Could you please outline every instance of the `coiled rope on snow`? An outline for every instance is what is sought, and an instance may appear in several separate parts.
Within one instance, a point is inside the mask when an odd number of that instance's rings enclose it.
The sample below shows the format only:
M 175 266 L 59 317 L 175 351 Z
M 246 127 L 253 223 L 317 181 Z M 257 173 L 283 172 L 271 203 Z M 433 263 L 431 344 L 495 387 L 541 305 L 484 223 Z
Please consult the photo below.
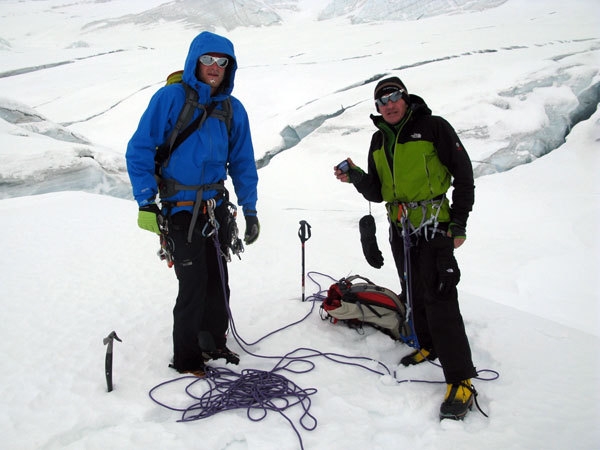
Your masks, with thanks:
M 316 303 L 324 300 L 326 293 L 312 275 L 324 276 L 336 282 L 330 275 L 310 271 L 307 275 L 319 288 L 317 292 L 305 300 L 312 303 L 310 311 L 301 319 L 271 332 L 252 343 L 246 342 L 237 332 L 231 311 L 229 311 L 231 332 L 239 346 L 248 354 L 255 357 L 278 360 L 273 369 L 266 371 L 254 369 L 243 369 L 239 373 L 224 367 L 207 367 L 205 377 L 200 378 L 190 375 L 183 376 L 160 383 L 149 391 L 150 398 L 159 405 L 167 409 L 182 413 L 179 422 L 188 422 L 208 418 L 220 412 L 238 409 L 245 409 L 247 418 L 255 422 L 263 420 L 270 411 L 277 413 L 287 421 L 297 436 L 301 449 L 304 449 L 302 438 L 295 421 L 290 418 L 290 409 L 296 407 L 301 410 L 297 423 L 304 430 L 310 431 L 316 429 L 318 421 L 310 412 L 311 396 L 319 391 L 315 388 L 302 388 L 281 374 L 287 372 L 298 374 L 307 373 L 316 368 L 311 358 L 322 357 L 339 364 L 355 366 L 379 375 L 392 375 L 398 384 L 406 382 L 445 383 L 445 381 L 411 380 L 398 380 L 393 372 L 382 362 L 364 356 L 352 356 L 300 347 L 282 356 L 269 356 L 253 353 L 247 347 L 252 346 L 272 335 L 303 321 L 312 314 Z M 190 405 L 180 408 L 159 399 L 159 391 L 169 386 L 181 383 L 187 383 L 184 390 L 192 401 Z M 476 377 L 485 381 L 497 380 L 499 373 L 493 370 L 486 369 L 478 371 L 478 375 L 485 372 L 491 373 L 490 378 Z M 440 365 L 430 361 L 433 365 Z

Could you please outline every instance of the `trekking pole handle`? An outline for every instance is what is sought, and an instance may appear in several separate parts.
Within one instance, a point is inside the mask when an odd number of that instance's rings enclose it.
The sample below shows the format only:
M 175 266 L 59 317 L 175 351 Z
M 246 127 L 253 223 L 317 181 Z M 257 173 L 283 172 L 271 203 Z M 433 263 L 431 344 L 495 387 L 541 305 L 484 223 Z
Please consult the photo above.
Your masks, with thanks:
M 298 235 L 302 243 L 306 242 L 311 236 L 311 227 L 306 220 L 302 220 L 298 223 L 300 223 L 300 227 L 298 233 Z

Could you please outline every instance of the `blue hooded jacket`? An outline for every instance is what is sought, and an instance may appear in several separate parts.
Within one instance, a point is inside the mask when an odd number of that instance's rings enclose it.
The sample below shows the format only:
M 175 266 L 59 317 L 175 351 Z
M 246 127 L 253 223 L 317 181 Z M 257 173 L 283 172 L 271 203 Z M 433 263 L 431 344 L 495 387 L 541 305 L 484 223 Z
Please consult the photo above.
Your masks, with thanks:
M 197 91 L 199 104 L 208 105 L 213 101 L 221 102 L 230 96 L 232 115 L 229 134 L 225 122 L 215 117 L 208 117 L 200 128 L 190 135 L 172 154 L 168 166 L 162 170 L 162 178 L 175 180 L 180 184 L 191 186 L 213 184 L 225 180 L 228 172 L 231 177 L 238 202 L 243 208 L 244 215 L 256 215 L 257 189 L 258 178 L 247 112 L 241 102 L 231 95 L 237 66 L 233 45 L 227 38 L 208 32 L 202 32 L 192 41 L 184 66 L 183 81 Z M 140 207 L 153 202 L 158 192 L 157 183 L 154 174 L 154 160 L 156 148 L 167 139 L 176 122 L 185 102 L 185 90 L 181 82 L 162 87 L 154 94 L 141 118 L 137 129 L 128 143 L 126 157 L 128 173 L 133 187 L 133 194 Z M 230 59 L 223 82 L 215 95 L 211 98 L 211 87 L 197 79 L 196 72 L 199 57 L 207 53 L 220 53 L 228 55 Z M 195 200 L 196 191 L 183 190 L 166 200 L 175 202 Z M 202 194 L 205 200 L 215 196 L 216 190 L 207 190 Z M 172 214 L 182 210 L 192 210 L 192 206 L 173 207 Z M 222 109 L 222 103 L 217 103 L 217 109 Z M 201 113 L 197 109 L 194 118 Z

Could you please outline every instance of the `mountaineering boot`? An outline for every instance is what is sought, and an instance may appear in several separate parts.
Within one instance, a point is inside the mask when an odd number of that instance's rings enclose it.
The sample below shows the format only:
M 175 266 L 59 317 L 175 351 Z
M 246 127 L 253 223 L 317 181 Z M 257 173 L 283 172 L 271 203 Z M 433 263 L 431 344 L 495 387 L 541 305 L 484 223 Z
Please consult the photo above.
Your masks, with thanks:
M 433 350 L 419 349 L 414 351 L 410 354 L 402 358 L 400 362 L 405 366 L 416 365 L 424 362 L 428 360 L 430 361 L 434 360 L 438 357 Z
M 169 365 L 170 368 L 177 370 L 181 374 L 189 374 L 201 378 L 205 377 L 206 375 L 207 366 L 203 362 L 199 364 L 195 364 L 193 369 L 180 369 L 174 366 L 174 360 L 172 359 Z
M 440 408 L 440 420 L 445 419 L 462 420 L 473 406 L 474 399 L 477 394 L 471 383 L 470 378 L 457 383 L 451 384 L 447 384 L 447 389 L 445 398 Z
M 238 354 L 230 350 L 226 347 L 212 351 L 205 351 L 201 354 L 206 361 L 220 359 L 225 359 L 227 363 L 231 363 L 235 365 L 239 364 L 240 359 Z
M 206 370 L 205 372 L 206 367 L 202 367 L 204 368 L 201 368 L 193 370 L 188 370 L 180 373 L 186 374 L 189 374 L 199 378 L 204 378 L 206 375 Z

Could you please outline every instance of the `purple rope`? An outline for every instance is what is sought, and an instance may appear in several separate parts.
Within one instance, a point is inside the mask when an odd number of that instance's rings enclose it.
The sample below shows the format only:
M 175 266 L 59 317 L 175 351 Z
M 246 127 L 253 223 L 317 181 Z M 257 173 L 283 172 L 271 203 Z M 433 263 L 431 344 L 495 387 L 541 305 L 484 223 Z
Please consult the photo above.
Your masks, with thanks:
M 311 309 L 303 318 L 269 333 L 253 343 L 245 342 L 238 333 L 229 309 L 230 325 L 235 340 L 246 353 L 255 357 L 279 360 L 269 372 L 252 369 L 245 369 L 238 373 L 226 368 L 218 367 L 206 367 L 206 377 L 183 376 L 162 383 L 149 390 L 149 396 L 154 402 L 167 409 L 182 413 L 179 423 L 207 418 L 219 412 L 237 409 L 246 409 L 247 417 L 253 421 L 259 421 L 265 418 L 269 411 L 277 412 L 289 423 L 298 438 L 300 446 L 303 450 L 303 442 L 298 428 L 286 413 L 288 409 L 297 406 L 304 410 L 298 422 L 303 429 L 310 431 L 316 428 L 317 420 L 309 411 L 311 404 L 310 396 L 318 391 L 314 388 L 303 389 L 277 372 L 284 371 L 299 374 L 311 372 L 315 367 L 315 363 L 309 360 L 316 357 L 323 357 L 337 363 L 359 367 L 380 375 L 391 374 L 390 370 L 382 363 L 366 357 L 349 356 L 331 352 L 325 353 L 311 348 L 298 348 L 283 356 L 269 356 L 256 354 L 244 347 L 254 345 L 264 339 L 305 320 L 314 310 L 316 302 L 324 299 L 323 292 L 319 284 L 312 276 L 314 272 L 306 274 L 319 288 L 318 293 L 305 299 L 312 302 Z M 158 391 L 171 384 L 192 379 L 184 389 L 188 396 L 193 400 L 192 404 L 184 408 L 178 408 L 158 399 Z M 194 388 L 199 381 L 208 384 L 208 390 L 199 397 L 194 394 Z M 375 370 L 359 362 L 375 362 L 384 368 L 385 372 Z M 222 270 L 222 259 L 218 258 Z M 335 280 L 327 275 L 319 274 L 327 277 Z
M 182 413 L 179 423 L 204 419 L 220 412 L 236 409 L 246 409 L 246 414 L 249 419 L 256 422 L 265 418 L 270 411 L 280 414 L 290 425 L 297 436 L 301 449 L 304 449 L 301 435 L 294 422 L 286 413 L 291 408 L 298 406 L 303 411 L 298 422 L 303 429 L 310 431 L 316 428 L 317 420 L 309 411 L 311 404 L 310 396 L 317 393 L 317 388 L 303 389 L 277 372 L 284 371 L 300 374 L 312 371 L 316 364 L 309 359 L 317 357 L 323 357 L 335 363 L 358 367 L 379 375 L 393 375 L 398 384 L 409 381 L 422 382 L 429 382 L 420 380 L 398 380 L 395 374 L 383 363 L 368 357 L 352 356 L 306 348 L 298 348 L 282 356 L 270 356 L 253 353 L 248 348 L 277 333 L 300 323 L 311 315 L 317 302 L 324 300 L 326 292 L 312 275 L 324 276 L 336 282 L 331 276 L 316 272 L 310 272 L 306 275 L 318 286 L 318 292 L 305 300 L 312 302 L 310 311 L 300 319 L 271 332 L 251 343 L 245 341 L 238 333 L 227 300 L 226 303 L 230 320 L 230 327 L 233 337 L 244 352 L 254 357 L 279 360 L 270 372 L 251 369 L 245 369 L 238 373 L 226 368 L 218 367 L 206 367 L 206 377 L 183 376 L 162 383 L 149 390 L 149 396 L 154 402 L 167 409 Z M 184 390 L 194 403 L 184 408 L 177 408 L 157 399 L 157 391 L 171 384 L 191 379 Z M 208 384 L 208 390 L 198 397 L 194 393 L 194 387 L 199 381 Z M 376 370 L 363 363 L 374 363 L 383 370 Z M 218 255 L 221 249 L 215 232 L 215 244 Z M 222 257 L 218 257 L 220 272 L 224 273 Z M 227 291 L 222 275 L 223 292 Z
M 167 381 L 156 386 L 149 392 L 150 398 L 159 405 L 170 410 L 183 413 L 179 422 L 188 422 L 208 418 L 220 412 L 238 409 L 245 409 L 247 417 L 252 421 L 257 422 L 262 420 L 267 416 L 269 411 L 278 413 L 288 422 L 298 438 L 301 448 L 304 449 L 301 435 L 293 420 L 285 413 L 288 409 L 298 406 L 303 411 L 298 422 L 302 428 L 309 431 L 314 430 L 317 425 L 317 420 L 309 411 L 311 404 L 310 396 L 316 393 L 317 389 L 313 388 L 303 389 L 283 376 L 275 372 L 286 368 L 274 369 L 269 372 L 251 369 L 246 369 L 238 373 L 226 368 L 219 368 L 207 367 L 205 378 L 186 376 Z M 185 392 L 195 401 L 185 408 L 177 408 L 157 399 L 157 391 L 166 386 L 180 381 L 193 379 L 185 388 Z M 194 395 L 194 388 L 198 382 L 203 382 L 208 385 L 208 390 L 200 396 Z

